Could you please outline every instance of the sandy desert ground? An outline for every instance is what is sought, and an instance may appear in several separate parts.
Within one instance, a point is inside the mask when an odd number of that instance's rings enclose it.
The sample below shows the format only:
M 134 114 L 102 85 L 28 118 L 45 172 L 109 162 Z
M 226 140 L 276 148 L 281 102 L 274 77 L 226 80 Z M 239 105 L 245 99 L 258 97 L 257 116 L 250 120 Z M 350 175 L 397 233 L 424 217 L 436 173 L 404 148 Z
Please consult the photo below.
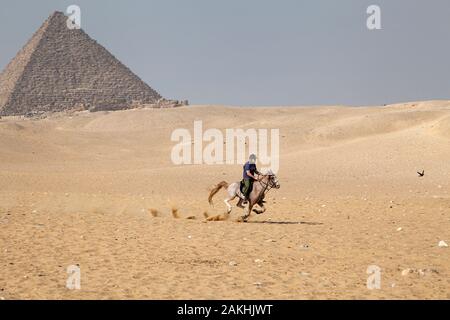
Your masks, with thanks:
M 267 107 L 251 108 L 212 106 L 195 106 L 163 110 L 140 110 L 62 115 L 40 120 L 4 118 L 0 121 L 0 298 L 5 299 L 367 299 L 450 299 L 450 248 L 438 247 L 441 239 L 450 244 L 450 101 L 431 101 L 376 107 Z M 171 163 L 171 132 L 176 128 L 192 129 L 194 120 L 203 120 L 204 128 L 280 128 L 280 189 L 268 193 L 267 213 L 252 216 L 248 223 L 235 222 L 242 213 L 235 209 L 227 221 L 205 222 L 203 211 L 213 216 L 224 212 L 223 190 L 216 197 L 213 209 L 207 202 L 208 190 L 221 180 L 236 181 L 241 177 L 241 165 L 210 166 L 206 165 L 176 166 Z M 67 266 L 77 264 L 81 267 L 81 290 L 66 289 Z M 381 268 L 381 290 L 367 290 L 367 267 L 374 264 Z M 171 207 L 177 207 L 180 216 L 177 220 L 171 213 Z M 150 213 L 151 208 L 160 211 L 157 218 Z M 419 178 L 416 172 L 425 169 L 425 177 Z

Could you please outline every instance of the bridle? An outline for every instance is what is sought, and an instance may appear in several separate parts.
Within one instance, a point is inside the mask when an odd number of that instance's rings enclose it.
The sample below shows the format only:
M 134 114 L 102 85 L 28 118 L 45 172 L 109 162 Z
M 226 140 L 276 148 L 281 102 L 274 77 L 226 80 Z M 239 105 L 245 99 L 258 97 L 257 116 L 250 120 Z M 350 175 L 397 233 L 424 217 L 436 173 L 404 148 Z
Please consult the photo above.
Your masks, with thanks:
M 264 190 L 263 193 L 264 194 L 271 190 L 271 189 L 275 187 L 275 183 L 272 180 L 272 179 L 274 175 L 270 174 L 266 174 L 268 175 L 262 175 L 265 177 L 269 177 L 268 183 L 262 182 L 264 181 L 258 180 L 258 181 L 263 187 Z

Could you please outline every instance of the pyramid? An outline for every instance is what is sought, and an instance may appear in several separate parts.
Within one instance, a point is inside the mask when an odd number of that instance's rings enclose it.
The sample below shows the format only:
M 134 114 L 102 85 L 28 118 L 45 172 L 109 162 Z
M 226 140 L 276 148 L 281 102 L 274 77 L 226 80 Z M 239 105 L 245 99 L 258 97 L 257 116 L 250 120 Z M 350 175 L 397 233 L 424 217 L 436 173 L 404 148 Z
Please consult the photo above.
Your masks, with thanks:
M 48 18 L 0 75 L 0 115 L 23 115 L 47 112 L 53 112 L 78 109 L 105 110 L 127 109 L 136 104 L 154 104 L 162 97 L 150 87 L 98 43 L 87 35 L 82 29 L 68 29 L 67 24 L 67 17 L 61 12 L 55 12 Z

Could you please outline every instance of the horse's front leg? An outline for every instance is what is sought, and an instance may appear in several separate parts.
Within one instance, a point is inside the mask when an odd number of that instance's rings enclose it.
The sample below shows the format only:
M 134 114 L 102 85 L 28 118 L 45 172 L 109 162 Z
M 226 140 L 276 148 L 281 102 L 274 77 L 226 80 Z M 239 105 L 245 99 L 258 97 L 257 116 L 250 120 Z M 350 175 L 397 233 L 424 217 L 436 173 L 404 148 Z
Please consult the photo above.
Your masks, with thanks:
M 261 203 L 258 203 L 258 206 L 261 208 L 259 209 L 255 208 L 254 210 L 253 208 L 253 212 L 255 212 L 257 214 L 261 214 L 265 212 L 266 210 L 266 208 L 263 203 L 259 202 Z
M 250 216 L 253 205 L 252 205 L 249 200 L 248 203 L 244 210 L 245 214 L 242 218 L 243 222 L 247 222 L 247 221 Z

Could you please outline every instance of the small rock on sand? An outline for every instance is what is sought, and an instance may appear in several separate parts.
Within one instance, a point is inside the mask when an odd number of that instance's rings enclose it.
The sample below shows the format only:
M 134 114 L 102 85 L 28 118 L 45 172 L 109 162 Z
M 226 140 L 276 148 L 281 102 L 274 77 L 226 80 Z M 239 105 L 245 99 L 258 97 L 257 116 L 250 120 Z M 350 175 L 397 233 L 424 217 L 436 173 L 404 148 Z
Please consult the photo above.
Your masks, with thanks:
M 448 247 L 448 245 L 445 241 L 441 240 L 438 244 L 439 247 Z
M 423 276 L 431 274 L 439 274 L 438 270 L 434 269 L 426 268 L 428 269 L 416 269 L 409 268 L 405 269 L 401 272 L 402 276 L 406 276 L 410 274 L 417 274 L 421 276 Z
M 233 261 L 230 261 L 229 264 L 231 266 L 237 266 L 237 262 Z
M 413 270 L 409 268 L 402 270 L 401 274 L 402 276 L 406 276 L 411 273 L 413 273 Z

